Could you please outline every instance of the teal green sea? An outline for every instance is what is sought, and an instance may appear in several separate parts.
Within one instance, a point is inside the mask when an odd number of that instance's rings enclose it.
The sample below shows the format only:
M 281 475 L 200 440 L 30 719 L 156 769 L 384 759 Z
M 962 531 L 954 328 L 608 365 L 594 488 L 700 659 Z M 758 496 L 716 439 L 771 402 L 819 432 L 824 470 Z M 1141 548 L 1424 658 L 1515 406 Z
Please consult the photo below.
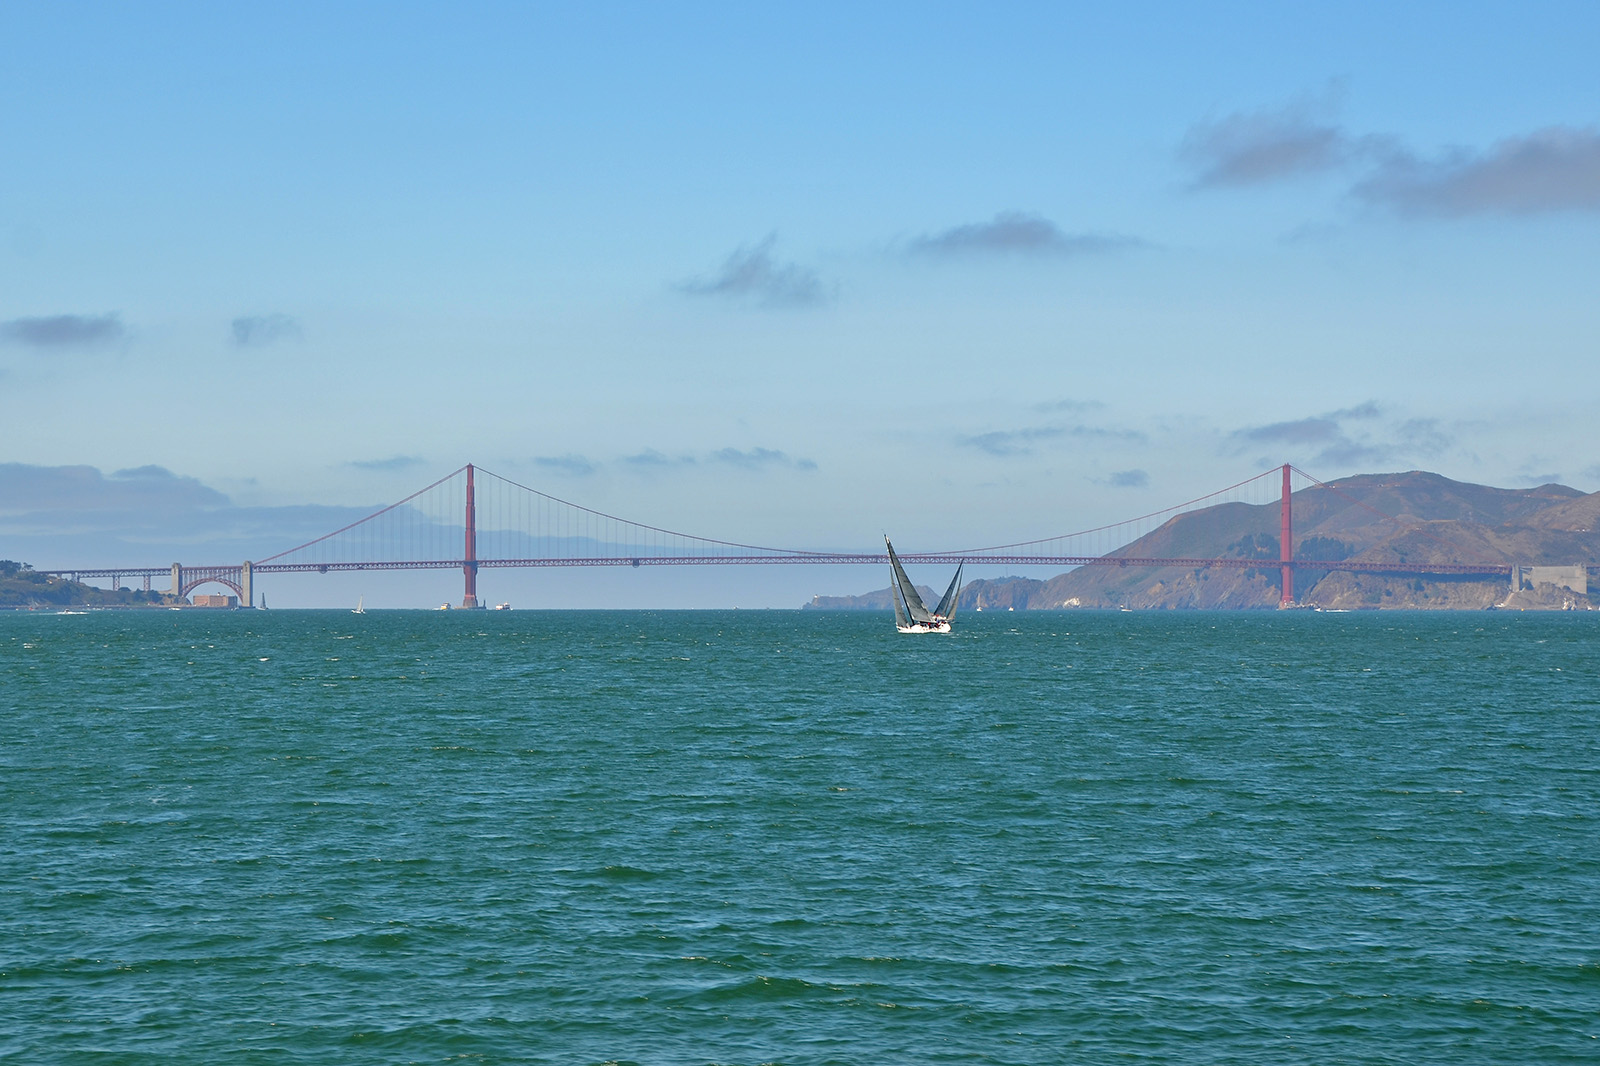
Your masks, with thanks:
M 1600 1056 L 1600 616 L 1589 614 L 1064 613 L 963 615 L 952 636 L 898 636 L 887 615 L 801 612 L 198 612 L 0 615 L 0 1060 L 21 1063 L 551 1063 L 728 1064 L 1119 1063 L 1596 1063 Z

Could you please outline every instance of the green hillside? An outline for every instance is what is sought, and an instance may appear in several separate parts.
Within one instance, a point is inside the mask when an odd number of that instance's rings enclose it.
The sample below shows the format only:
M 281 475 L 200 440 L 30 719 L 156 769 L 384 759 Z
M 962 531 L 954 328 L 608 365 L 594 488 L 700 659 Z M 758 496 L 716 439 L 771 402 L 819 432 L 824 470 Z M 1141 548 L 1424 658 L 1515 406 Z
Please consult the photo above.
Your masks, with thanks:
M 9 560 L 0 560 L 0 609 L 40 609 L 78 607 L 116 607 L 161 606 L 178 601 L 168 593 L 128 589 L 108 590 L 36 572 L 28 564 Z

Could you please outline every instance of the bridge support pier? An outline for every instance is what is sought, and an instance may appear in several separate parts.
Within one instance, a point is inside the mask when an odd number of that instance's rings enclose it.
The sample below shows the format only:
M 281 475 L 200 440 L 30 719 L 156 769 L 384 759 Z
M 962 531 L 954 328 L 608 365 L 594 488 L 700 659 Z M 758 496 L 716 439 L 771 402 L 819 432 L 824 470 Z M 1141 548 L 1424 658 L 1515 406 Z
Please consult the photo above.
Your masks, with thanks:
M 240 575 L 241 607 L 249 608 L 254 606 L 252 564 L 249 560 L 242 563 Z
M 182 573 L 182 568 L 180 563 L 174 562 L 171 568 L 171 594 L 181 598 L 183 594 Z

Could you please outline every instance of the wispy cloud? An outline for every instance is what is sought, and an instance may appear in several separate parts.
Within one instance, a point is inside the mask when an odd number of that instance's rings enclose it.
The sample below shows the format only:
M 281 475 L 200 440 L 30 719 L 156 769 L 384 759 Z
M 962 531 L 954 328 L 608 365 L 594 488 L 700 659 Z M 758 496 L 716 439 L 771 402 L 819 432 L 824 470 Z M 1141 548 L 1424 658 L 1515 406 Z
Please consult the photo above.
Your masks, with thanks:
M 1035 403 L 1032 407 L 1034 411 L 1045 414 L 1058 413 L 1082 413 L 1104 409 L 1106 405 L 1102 401 L 1090 400 L 1078 400 L 1069 398 Z
M 694 465 L 698 461 L 692 456 L 684 455 L 676 457 L 670 457 L 654 448 L 645 450 L 623 458 L 622 462 L 636 468 L 649 468 L 660 469 Z
M 423 464 L 425 460 L 415 456 L 395 456 L 390 458 L 371 460 L 357 460 L 349 461 L 346 465 L 358 469 L 377 472 L 390 472 L 408 470 Z
M 1314 444 L 1325 443 L 1343 438 L 1343 432 L 1336 420 L 1324 417 L 1315 417 L 1277 423 L 1236 431 L 1235 437 L 1241 440 L 1253 442 L 1303 444 Z
M 1329 413 L 1327 417 L 1333 419 L 1371 420 L 1381 416 L 1382 410 L 1375 401 L 1367 401 L 1353 407 L 1343 409 Z
M 622 462 L 637 469 L 664 469 L 714 465 L 730 466 L 748 470 L 783 468 L 806 471 L 817 469 L 817 464 L 809 459 L 793 456 L 781 450 L 758 447 L 747 449 L 725 447 L 701 454 L 684 454 L 670 456 L 655 449 L 649 449 L 623 458 Z
M 1067 439 L 1125 443 L 1140 443 L 1146 440 L 1145 434 L 1135 430 L 1079 425 L 1046 425 L 994 431 L 956 438 L 958 444 L 998 457 L 1008 457 L 1034 454 L 1038 444 Z
M 1050 220 L 1038 215 L 1020 212 L 1001 212 L 990 221 L 956 226 L 937 233 L 918 237 L 909 243 L 908 250 L 913 255 L 950 257 L 991 254 L 1005 254 L 1039 256 L 1062 256 L 1099 254 L 1141 246 L 1143 242 L 1131 237 L 1093 233 L 1066 233 Z
M 1190 129 L 1179 148 L 1179 159 L 1193 171 L 1192 188 L 1248 186 L 1326 171 L 1345 165 L 1360 151 L 1359 143 L 1321 115 L 1333 109 L 1331 100 L 1302 99 L 1281 109 L 1234 113 L 1218 120 L 1199 122 Z
M 1149 485 L 1149 477 L 1148 472 L 1140 468 L 1110 473 L 1106 478 L 1096 479 L 1099 483 L 1114 488 L 1143 488 Z
M 1533 487 L 1561 484 L 1563 480 L 1561 473 L 1551 472 L 1536 472 L 1525 466 L 1520 475 L 1520 479 L 1523 483 Z
M 1453 147 L 1430 154 L 1407 146 L 1397 137 L 1376 134 L 1354 135 L 1326 117 L 1333 109 L 1332 91 L 1325 100 L 1303 99 L 1280 109 L 1238 113 L 1194 125 L 1178 147 L 1178 158 L 1192 173 L 1192 189 L 1262 185 L 1317 173 L 1346 169 L 1354 177 L 1348 193 L 1358 202 L 1391 210 L 1401 217 L 1459 217 L 1480 214 L 1526 215 L 1552 212 L 1600 210 L 1600 128 L 1555 125 L 1500 140 L 1487 149 Z M 1302 227 L 1290 239 L 1317 235 L 1323 229 Z
M 1388 154 L 1373 173 L 1353 187 L 1355 196 L 1369 203 L 1391 208 L 1403 215 L 1459 216 L 1489 213 L 1514 214 L 1600 210 L 1600 129 L 1551 126 L 1522 137 L 1505 138 L 1486 151 L 1455 148 L 1428 159 L 1401 149 Z
M 1411 419 L 1393 423 L 1384 422 L 1379 406 L 1370 402 L 1351 408 L 1312 417 L 1237 430 L 1230 434 L 1236 453 L 1264 444 L 1325 466 L 1347 467 L 1352 465 L 1401 461 L 1409 462 L 1441 455 L 1456 443 L 1435 419 Z M 1263 463 L 1282 462 L 1281 456 L 1263 456 Z
M 54 349 L 97 346 L 121 340 L 127 334 L 118 314 L 109 313 L 101 315 L 85 315 L 67 314 L 51 316 L 19 318 L 0 323 L 0 339 L 21 345 L 44 349 Z
M 817 464 L 812 460 L 792 457 L 783 451 L 764 448 L 741 450 L 729 447 L 718 450 L 710 454 L 709 459 L 715 462 L 727 464 L 749 469 L 758 469 L 776 466 L 787 467 L 803 470 L 817 470 Z
M 569 476 L 584 477 L 594 474 L 598 468 L 595 463 L 580 455 L 568 453 L 560 456 L 535 457 L 533 461 L 535 465 L 543 469 Z
M 303 340 L 303 331 L 296 318 L 280 313 L 236 317 L 231 322 L 231 332 L 234 343 L 241 347 L 259 347 L 282 342 Z
M 222 493 L 193 478 L 153 465 L 104 473 L 91 466 L 50 467 L 0 463 L 0 541 L 8 545 L 6 553 L 44 569 L 57 566 L 146 565 L 183 557 L 198 563 L 259 557 L 341 527 L 372 512 L 375 507 L 239 507 Z
M 228 497 L 193 478 L 180 476 L 160 466 L 148 465 L 105 474 L 92 466 L 68 466 L 50 467 L 0 462 L 0 515 L 44 510 L 71 511 L 129 508 L 165 512 L 180 508 L 226 506 Z
M 996 456 L 1009 456 L 1033 454 L 1035 443 L 1057 439 L 1066 435 L 1067 431 L 1058 427 L 1031 427 L 1016 430 L 994 431 L 958 438 L 959 444 Z
M 692 280 L 681 285 L 679 289 L 691 295 L 720 297 L 748 301 L 767 307 L 802 307 L 819 305 L 827 301 L 831 294 L 815 271 L 792 262 L 781 263 L 775 257 L 776 234 L 768 236 L 753 246 L 742 246 L 730 255 L 718 274 Z

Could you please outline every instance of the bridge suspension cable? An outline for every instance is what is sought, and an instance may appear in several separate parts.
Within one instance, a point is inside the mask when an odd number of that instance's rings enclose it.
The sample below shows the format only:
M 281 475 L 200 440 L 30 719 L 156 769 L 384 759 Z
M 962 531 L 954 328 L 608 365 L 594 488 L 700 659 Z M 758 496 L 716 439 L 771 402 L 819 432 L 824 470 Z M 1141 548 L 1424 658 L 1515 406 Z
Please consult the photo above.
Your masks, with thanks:
M 1004 556 L 1012 559 L 1034 555 L 1048 561 L 1063 557 L 1080 557 L 1105 555 L 1130 543 L 1182 513 L 1214 504 L 1219 499 L 1244 490 L 1253 490 L 1258 497 L 1250 502 L 1255 505 L 1271 502 L 1272 479 L 1279 475 L 1282 467 L 1275 467 L 1221 489 L 1141 516 L 1065 534 L 1005 544 L 936 553 L 941 556 L 956 556 L 977 561 L 987 556 Z
M 399 500 L 325 534 L 243 566 L 170 567 L 175 593 L 207 581 L 219 581 L 248 595 L 251 574 L 372 570 L 463 569 L 466 579 L 466 603 L 473 606 L 476 571 L 481 567 L 515 567 L 885 563 L 883 552 L 834 552 L 766 546 L 689 534 L 627 519 L 557 497 L 468 463 Z M 1361 498 L 1286 464 L 1184 502 L 1123 521 L 1054 536 L 950 551 L 900 553 L 906 562 L 958 562 L 1015 565 L 1105 565 L 1182 568 L 1283 566 L 1286 602 L 1293 568 L 1478 575 L 1510 572 L 1507 562 L 1407 562 L 1405 558 L 1321 560 L 1295 557 L 1290 525 L 1291 471 L 1310 484 L 1393 522 L 1401 522 Z M 1135 544 L 1185 512 L 1230 506 L 1249 508 L 1260 536 L 1242 552 L 1217 546 L 1215 558 L 1162 558 L 1149 540 L 1137 557 Z M 142 576 L 146 583 L 169 568 L 116 568 L 46 572 L 86 576 Z M 1418 524 L 1405 527 L 1447 549 L 1454 560 L 1473 555 Z M 1281 496 L 1273 483 L 1282 474 Z

